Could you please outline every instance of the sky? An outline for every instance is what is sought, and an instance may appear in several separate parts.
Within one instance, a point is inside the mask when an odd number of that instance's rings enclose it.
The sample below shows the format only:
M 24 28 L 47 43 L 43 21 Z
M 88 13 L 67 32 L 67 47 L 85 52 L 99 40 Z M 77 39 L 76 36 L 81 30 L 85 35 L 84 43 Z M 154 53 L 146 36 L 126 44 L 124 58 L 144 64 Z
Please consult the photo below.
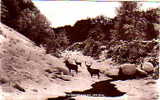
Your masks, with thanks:
M 35 5 L 41 12 L 41 13 L 45 15 L 50 22 L 51 24 L 51 26 L 56 27 L 54 28 L 66 25 L 74 25 L 77 20 L 85 19 L 88 17 L 89 17 L 93 18 L 97 16 L 102 15 L 112 18 L 115 16 L 116 16 L 116 8 L 120 7 L 120 3 L 118 2 L 99 2 L 81 1 L 33 1 Z M 143 3 L 142 8 L 142 9 L 147 10 L 145 9 L 152 8 L 160 7 L 160 2 L 147 2 Z

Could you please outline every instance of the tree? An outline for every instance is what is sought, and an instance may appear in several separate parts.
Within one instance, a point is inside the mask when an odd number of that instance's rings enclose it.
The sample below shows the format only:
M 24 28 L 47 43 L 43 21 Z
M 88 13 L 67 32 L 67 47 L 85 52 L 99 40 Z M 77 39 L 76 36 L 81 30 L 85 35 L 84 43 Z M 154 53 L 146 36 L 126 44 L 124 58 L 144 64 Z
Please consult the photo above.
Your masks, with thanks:
M 38 45 L 42 44 L 47 50 L 48 53 L 50 51 L 48 50 L 55 48 L 54 50 L 54 52 L 58 44 L 55 39 L 55 35 L 54 31 L 50 26 L 50 24 L 46 17 L 42 14 L 40 12 L 34 5 L 31 0 L 2 0 L 4 9 L 3 11 L 5 15 L 3 18 L 2 22 L 7 25 L 11 27 L 16 30 L 30 39 Z M 7 10 L 7 13 L 4 12 L 4 10 Z
M 121 3 L 121 7 L 117 9 L 118 16 L 119 15 L 124 15 L 135 12 L 136 11 L 140 8 L 139 7 L 137 3 L 138 2 L 130 1 L 122 1 Z
M 89 19 L 85 19 L 87 20 L 81 20 L 77 21 L 73 27 L 72 32 L 70 34 L 72 38 L 71 41 L 76 42 L 78 42 L 83 41 L 87 38 L 89 29 L 92 27 L 91 20 Z
M 145 12 L 143 16 L 150 22 L 147 24 L 147 29 L 145 31 L 147 35 L 147 39 L 150 40 L 154 38 L 158 38 L 158 37 L 160 33 L 158 32 L 160 32 L 158 28 L 158 30 L 156 30 L 156 26 L 159 26 L 160 20 L 160 8 L 156 8 L 154 9 L 150 9 Z
M 44 43 L 45 41 L 46 43 L 45 38 L 55 37 L 51 35 L 54 35 L 54 31 L 50 28 L 49 23 L 44 15 L 43 15 L 37 11 L 32 11 L 29 9 L 24 9 L 19 15 L 16 20 L 14 20 L 15 25 L 14 27 L 20 32 L 32 40 L 39 45 Z
M 122 6 L 118 9 L 117 8 L 118 15 L 113 19 L 114 21 L 114 28 L 110 30 L 111 34 L 112 34 L 112 38 L 119 40 L 150 40 L 157 37 L 157 32 L 154 28 L 154 23 L 158 23 L 158 18 L 159 18 L 157 13 L 158 9 L 151 9 L 145 12 L 146 11 L 140 11 L 139 8 L 139 4 L 138 6 L 137 2 L 129 1 L 124 1 L 126 2 L 121 2 Z

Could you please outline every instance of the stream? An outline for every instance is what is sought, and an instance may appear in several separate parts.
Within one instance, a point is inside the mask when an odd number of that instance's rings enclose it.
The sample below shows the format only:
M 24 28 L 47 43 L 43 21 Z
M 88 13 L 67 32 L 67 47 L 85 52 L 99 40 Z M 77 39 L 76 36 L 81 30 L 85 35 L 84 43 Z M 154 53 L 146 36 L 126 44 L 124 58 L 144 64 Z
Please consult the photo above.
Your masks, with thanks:
M 80 96 L 85 96 L 100 97 L 112 97 L 121 96 L 125 94 L 125 92 L 122 92 L 117 89 L 114 84 L 110 83 L 114 80 L 106 80 L 104 81 L 96 82 L 90 86 L 92 86 L 92 88 L 87 90 L 82 91 L 78 91 L 66 92 L 66 96 L 59 97 L 55 98 L 48 98 L 48 100 L 76 100 L 71 98 L 73 97 Z

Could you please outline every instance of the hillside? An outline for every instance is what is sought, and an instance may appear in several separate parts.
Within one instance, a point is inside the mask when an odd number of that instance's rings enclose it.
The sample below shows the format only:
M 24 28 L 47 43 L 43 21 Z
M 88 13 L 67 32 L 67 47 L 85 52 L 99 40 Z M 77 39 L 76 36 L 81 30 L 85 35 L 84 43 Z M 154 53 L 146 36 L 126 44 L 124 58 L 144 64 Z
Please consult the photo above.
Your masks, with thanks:
M 50 77 L 46 75 L 49 74 L 45 71 L 47 70 L 51 70 L 53 71 L 52 76 L 56 78 L 56 75 L 60 75 L 61 71 L 62 72 L 67 74 L 67 70 L 61 60 L 57 59 L 57 58 L 45 53 L 45 49 L 38 47 L 30 40 L 24 36 L 14 30 L 3 24 L 0 24 L 0 31 L 1 29 L 0 38 L 0 59 L 1 63 L 0 70 L 0 84 L 2 88 L 3 92 L 6 92 L 18 94 L 22 92 L 31 91 L 29 92 L 37 91 L 41 90 L 41 86 L 43 87 L 49 85 L 53 79 Z M 23 88 L 22 90 L 14 86 L 18 85 Z

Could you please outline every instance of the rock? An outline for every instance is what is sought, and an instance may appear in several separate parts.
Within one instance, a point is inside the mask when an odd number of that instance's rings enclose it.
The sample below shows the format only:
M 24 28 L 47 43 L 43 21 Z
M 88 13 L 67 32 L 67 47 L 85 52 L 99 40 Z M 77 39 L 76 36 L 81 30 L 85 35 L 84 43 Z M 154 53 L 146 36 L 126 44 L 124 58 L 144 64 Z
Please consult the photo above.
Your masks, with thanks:
M 147 76 L 148 75 L 147 72 L 146 72 L 143 70 L 139 68 L 137 68 L 137 75 L 140 76 Z
M 144 62 L 142 66 L 142 70 L 143 70 L 148 73 L 150 73 L 154 71 L 154 67 L 152 63 L 148 62 Z
M 16 83 L 17 84 L 15 84 L 12 86 L 20 91 L 25 92 L 25 89 L 20 86 L 20 85 Z
M 135 75 L 135 74 L 137 70 L 136 69 L 136 65 L 134 64 L 124 64 L 120 66 L 120 70 L 121 70 L 123 75 L 131 76 Z
M 118 77 L 119 73 L 119 69 L 117 68 L 118 69 L 115 68 L 113 69 L 108 70 L 110 71 L 105 71 L 105 75 L 111 77 Z

